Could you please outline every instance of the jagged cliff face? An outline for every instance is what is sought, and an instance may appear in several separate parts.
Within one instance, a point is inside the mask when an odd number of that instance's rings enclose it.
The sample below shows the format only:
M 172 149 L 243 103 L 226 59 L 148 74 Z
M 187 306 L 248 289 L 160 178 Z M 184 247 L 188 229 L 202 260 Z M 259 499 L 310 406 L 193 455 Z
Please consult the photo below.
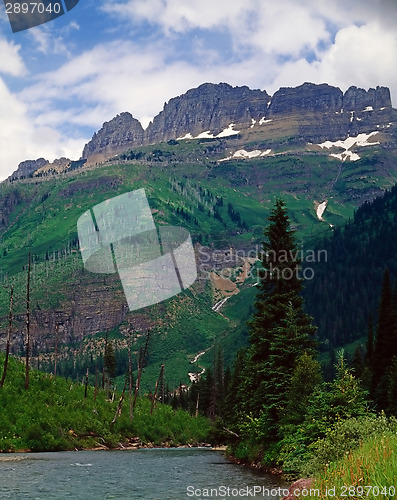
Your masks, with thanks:
M 139 121 L 132 117 L 131 113 L 125 112 L 117 116 L 109 122 L 105 122 L 100 130 L 95 134 L 90 142 L 85 146 L 82 154 L 82 158 L 90 159 L 90 163 L 100 162 L 107 158 L 125 150 L 133 144 L 135 147 L 143 145 L 144 141 L 144 130 Z
M 213 136 L 240 133 L 243 137 L 252 134 L 252 128 L 265 124 L 269 125 L 261 130 L 264 139 L 277 141 L 281 138 L 290 137 L 296 140 L 317 143 L 327 140 L 332 141 L 387 128 L 393 113 L 389 89 L 384 87 L 366 90 L 352 86 L 344 94 L 339 88 L 324 84 L 319 85 L 307 83 L 295 88 L 281 88 L 271 98 L 265 91 L 252 90 L 247 87 L 232 87 L 226 83 L 214 84 L 207 83 L 170 100 L 144 131 L 139 122 L 128 113 L 123 113 L 104 125 L 83 150 L 83 158 L 87 158 L 89 163 L 108 158 L 124 150 L 144 145 L 149 145 L 179 138 L 190 138 L 208 132 Z
M 253 141 L 265 141 L 271 146 L 286 141 L 290 144 L 317 144 L 327 141 L 343 140 L 361 133 L 387 132 L 392 143 L 396 142 L 389 128 L 397 113 L 392 107 L 389 89 L 384 87 L 366 90 L 352 86 L 344 94 L 339 88 L 324 84 L 305 83 L 295 88 L 280 88 L 271 98 L 265 91 L 252 90 L 247 87 L 233 87 L 225 83 L 215 84 L 207 83 L 170 100 L 145 130 L 137 119 L 127 112 L 122 113 L 103 125 L 84 148 L 82 158 L 87 160 L 88 165 L 102 162 L 124 151 L 141 146 L 154 144 L 180 138 L 194 138 L 207 132 L 210 137 L 218 136 L 223 137 L 238 135 L 240 148 Z M 39 171 L 48 162 L 42 159 L 21 163 L 11 178 L 16 179 Z
M 145 135 L 145 144 L 153 144 L 184 136 L 188 134 L 194 137 L 205 131 L 209 131 L 214 135 L 219 134 L 231 124 L 252 123 L 252 120 L 258 120 L 262 118 L 270 100 L 270 96 L 264 91 L 256 90 L 251 90 L 247 87 L 232 87 L 224 82 L 218 85 L 210 84 L 204 84 L 195 89 L 189 90 L 186 94 L 172 99 L 165 105 L 163 110 L 150 124 Z
M 20 179 L 24 177 L 28 177 L 34 172 L 38 170 L 49 163 L 45 158 L 40 158 L 36 160 L 28 160 L 24 161 L 19 164 L 17 170 L 7 179 L 12 180 Z

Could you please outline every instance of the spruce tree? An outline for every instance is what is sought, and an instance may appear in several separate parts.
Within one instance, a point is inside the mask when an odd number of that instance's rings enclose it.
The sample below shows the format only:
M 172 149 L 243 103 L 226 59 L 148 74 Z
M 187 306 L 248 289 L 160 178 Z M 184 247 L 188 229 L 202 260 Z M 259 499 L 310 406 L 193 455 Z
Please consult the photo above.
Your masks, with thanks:
M 107 341 L 105 348 L 104 361 L 104 365 L 109 378 L 109 382 L 111 383 L 114 379 L 116 377 L 117 367 L 116 358 L 114 349 L 113 345 L 111 341 Z
M 384 409 L 388 406 L 387 387 L 387 373 L 392 364 L 393 357 L 397 355 L 397 347 L 396 342 L 397 338 L 396 329 L 396 316 L 390 278 L 390 274 L 387 269 L 384 274 L 380 304 L 379 308 L 378 321 L 375 342 L 372 369 L 373 373 L 372 382 L 372 397 L 380 409 Z
M 287 395 L 286 407 L 286 411 L 282 421 L 284 428 L 284 432 L 288 428 L 292 428 L 292 433 L 296 431 L 295 426 L 304 422 L 308 404 L 311 397 L 316 386 L 322 383 L 321 366 L 319 362 L 306 352 L 297 360 L 296 366 L 292 375 Z
M 295 239 L 294 231 L 290 229 L 290 222 L 284 202 L 278 199 L 268 219 L 271 223 L 264 231 L 265 239 L 263 246 L 262 263 L 263 267 L 256 304 L 256 311 L 250 324 L 250 348 L 248 365 L 243 383 L 243 393 L 245 394 L 244 411 L 255 416 L 265 413 L 269 429 L 273 436 L 284 410 L 283 406 L 297 359 L 305 352 L 311 355 L 314 351 L 313 336 L 316 328 L 311 325 L 312 318 L 303 311 L 303 300 L 300 294 L 302 289 L 302 279 L 300 275 L 300 252 Z

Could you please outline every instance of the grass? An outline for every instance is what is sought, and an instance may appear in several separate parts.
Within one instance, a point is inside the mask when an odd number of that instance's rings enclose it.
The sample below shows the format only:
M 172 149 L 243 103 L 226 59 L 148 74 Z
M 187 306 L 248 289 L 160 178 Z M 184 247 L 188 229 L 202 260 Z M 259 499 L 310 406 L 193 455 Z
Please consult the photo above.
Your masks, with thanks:
M 95 400 L 94 395 L 94 387 L 90 386 L 85 399 L 83 385 L 60 377 L 54 377 L 35 370 L 31 370 L 29 391 L 24 389 L 24 365 L 11 358 L 4 387 L 0 389 L 0 452 L 28 450 L 33 451 L 51 451 L 88 448 L 102 446 L 113 448 L 131 438 L 138 438 L 144 444 L 176 446 L 186 444 L 192 445 L 206 441 L 210 427 L 209 422 L 203 417 L 194 418 L 182 410 L 174 410 L 169 406 L 158 403 L 152 415 L 150 413 L 151 401 L 144 397 L 138 399 L 131 422 L 129 416 L 129 403 L 127 395 L 120 415 L 113 426 L 111 422 L 117 410 L 120 393 L 115 394 L 114 402 L 108 401 L 106 391 L 99 390 Z M 0 355 L 0 366 L 2 371 L 5 356 Z
M 205 141 L 194 140 L 139 148 L 146 160 L 106 164 L 102 167 L 78 171 L 66 176 L 0 185 L 0 210 L 3 215 L 0 225 L 0 312 L 3 329 L 7 326 L 9 286 L 14 283 L 14 315 L 18 317 L 20 331 L 23 325 L 25 302 L 27 256 L 30 249 L 34 257 L 32 276 L 31 306 L 37 318 L 54 317 L 52 311 L 63 311 L 62 319 L 69 325 L 95 312 L 98 316 L 97 326 L 86 325 L 76 332 L 76 337 L 95 334 L 105 329 L 104 316 L 127 307 L 118 277 L 95 275 L 84 271 L 78 247 L 76 223 L 79 216 L 94 205 L 114 196 L 139 188 L 145 188 L 156 224 L 183 225 L 192 235 L 193 243 L 201 243 L 216 249 L 234 247 L 246 250 L 260 244 L 269 212 L 277 195 L 285 198 L 299 241 L 312 241 L 330 231 L 329 223 L 338 225 L 351 215 L 360 198 L 360 189 L 366 192 L 369 180 L 375 186 L 385 186 L 391 179 L 381 158 L 367 150 L 366 157 L 352 165 L 345 164 L 339 183 L 333 186 L 340 168 L 339 162 L 324 156 L 294 154 L 242 161 L 217 162 L 216 158 L 222 156 L 222 140 Z M 145 324 L 158 324 L 161 335 L 153 344 L 147 369 L 148 390 L 155 383 L 160 362 L 167 360 L 172 385 L 187 381 L 187 372 L 190 368 L 189 357 L 221 341 L 225 347 L 225 357 L 231 362 L 237 349 L 246 342 L 245 323 L 255 293 L 244 292 L 229 300 L 224 309 L 226 318 L 211 310 L 212 290 L 200 285 L 193 287 L 194 296 L 188 292 L 141 312 Z M 313 200 L 320 201 L 326 198 L 330 201 L 324 215 L 326 222 L 317 221 Z M 232 220 L 228 211 L 229 202 L 247 225 L 246 229 Z M 201 360 L 209 366 L 212 354 L 210 350 Z M 47 324 L 42 334 L 54 338 Z M 238 141 L 231 140 L 227 145 L 235 151 Z M 218 208 L 221 220 L 214 218 L 213 209 Z M 223 206 L 216 206 L 216 198 L 223 198 Z M 349 197 L 349 189 L 354 187 L 355 198 Z M 130 321 L 133 315 L 127 314 L 123 321 Z M 99 300 L 104 307 L 98 308 L 94 301 Z M 255 148 L 256 137 L 254 133 L 251 146 Z M 374 168 L 382 171 L 382 178 Z M 110 326 L 118 329 L 119 323 Z
M 320 489 L 320 495 L 312 498 L 325 499 L 330 497 L 329 492 L 331 488 L 335 488 L 336 498 L 348 497 L 354 499 L 367 498 L 373 500 L 381 498 L 385 500 L 394 500 L 396 496 L 397 484 L 396 485 L 397 471 L 397 434 L 387 432 L 380 436 L 367 440 L 357 449 L 347 454 L 342 460 L 330 464 L 317 476 L 313 488 Z

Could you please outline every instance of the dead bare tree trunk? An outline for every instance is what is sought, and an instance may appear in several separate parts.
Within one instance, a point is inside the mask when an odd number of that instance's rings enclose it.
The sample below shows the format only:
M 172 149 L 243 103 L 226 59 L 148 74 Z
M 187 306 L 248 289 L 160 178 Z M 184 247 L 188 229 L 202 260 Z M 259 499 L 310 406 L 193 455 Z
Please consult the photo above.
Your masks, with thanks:
M 95 401 L 97 396 L 98 382 L 98 362 L 96 359 L 95 376 L 95 384 L 94 401 Z
M 120 418 L 121 414 L 122 406 L 126 389 L 128 379 L 126 375 L 125 377 L 125 381 L 124 386 L 121 397 L 120 397 L 117 410 L 112 421 L 112 426 L 116 421 L 118 415 Z
M 56 322 L 55 329 L 55 347 L 54 366 L 54 377 L 56 377 L 57 373 L 57 355 L 58 337 L 58 330 L 59 326 L 58 322 Z
M 102 388 L 104 391 L 105 387 L 105 355 L 107 347 L 108 338 L 107 334 L 105 338 L 105 343 L 103 359 L 103 363 L 102 378 Z
M 139 390 L 140 388 L 141 377 L 143 370 L 143 366 L 146 355 L 148 348 L 150 337 L 150 328 L 147 333 L 145 345 L 144 349 L 141 352 L 138 363 L 138 373 L 137 380 L 134 397 L 133 404 L 133 408 L 135 407 Z
M 31 258 L 31 254 L 29 250 L 28 263 L 27 286 L 27 291 L 26 314 L 26 341 L 25 345 L 26 353 L 25 379 L 25 390 L 29 390 L 29 372 L 30 350 L 30 280 Z
M 130 336 L 128 348 L 128 371 L 129 391 L 129 418 L 131 422 L 132 420 L 133 413 L 132 400 L 132 370 L 131 349 L 131 336 Z
M 164 368 L 164 364 L 162 364 L 160 372 L 158 379 L 156 383 L 154 395 L 152 401 L 152 403 L 150 413 L 151 414 L 153 413 L 153 409 L 154 409 L 156 405 L 156 401 L 158 388 L 163 372 Z
M 199 407 L 199 393 L 197 394 L 196 409 L 195 415 L 196 419 L 198 417 Z
M 84 399 L 88 398 L 87 397 L 88 383 L 88 376 L 89 372 L 88 367 L 86 371 L 85 386 L 85 392 Z
M 2 377 L 0 383 L 0 387 L 3 387 L 5 380 L 7 372 L 9 355 L 11 339 L 12 327 L 12 322 L 13 316 L 12 316 L 13 294 L 13 286 L 11 286 L 10 299 L 9 320 L 7 339 L 6 349 L 6 353 L 3 372 Z

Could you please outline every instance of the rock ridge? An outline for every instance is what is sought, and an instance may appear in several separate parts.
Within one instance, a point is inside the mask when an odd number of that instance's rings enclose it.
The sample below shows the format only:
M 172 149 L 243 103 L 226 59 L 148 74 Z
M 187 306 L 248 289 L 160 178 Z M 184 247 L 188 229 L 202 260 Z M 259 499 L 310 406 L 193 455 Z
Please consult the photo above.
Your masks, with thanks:
M 89 164 L 106 159 L 127 149 L 164 142 L 173 139 L 195 137 L 206 132 L 216 135 L 234 125 L 234 133 L 251 128 L 256 124 L 292 119 L 295 124 L 290 133 L 299 139 L 313 142 L 343 139 L 351 135 L 387 127 L 392 118 L 393 112 L 389 88 L 379 86 L 365 90 L 352 85 L 343 93 L 340 88 L 325 84 L 317 84 L 306 82 L 297 87 L 282 87 L 271 96 L 265 90 L 253 90 L 246 86 L 234 87 L 226 83 L 205 83 L 165 103 L 163 109 L 150 123 L 145 131 L 141 125 L 129 112 L 122 113 L 103 125 L 83 150 L 82 157 L 88 159 Z

